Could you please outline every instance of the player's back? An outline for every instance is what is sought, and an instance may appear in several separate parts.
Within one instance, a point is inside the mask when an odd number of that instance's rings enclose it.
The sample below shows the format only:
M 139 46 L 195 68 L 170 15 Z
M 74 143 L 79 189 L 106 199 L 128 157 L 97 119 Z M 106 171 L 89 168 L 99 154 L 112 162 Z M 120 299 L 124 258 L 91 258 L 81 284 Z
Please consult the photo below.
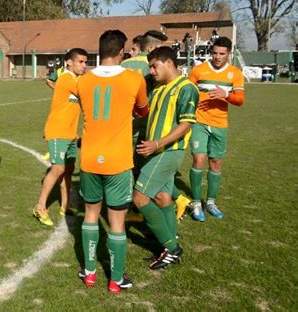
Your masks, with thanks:
M 133 167 L 132 136 L 132 113 L 134 105 L 138 100 L 140 88 L 143 83 L 143 79 L 141 75 L 131 70 L 127 70 L 120 66 L 100 66 L 83 76 L 78 83 L 78 90 L 84 117 L 84 131 L 82 139 L 81 156 L 81 167 L 83 171 L 101 174 L 117 174 Z

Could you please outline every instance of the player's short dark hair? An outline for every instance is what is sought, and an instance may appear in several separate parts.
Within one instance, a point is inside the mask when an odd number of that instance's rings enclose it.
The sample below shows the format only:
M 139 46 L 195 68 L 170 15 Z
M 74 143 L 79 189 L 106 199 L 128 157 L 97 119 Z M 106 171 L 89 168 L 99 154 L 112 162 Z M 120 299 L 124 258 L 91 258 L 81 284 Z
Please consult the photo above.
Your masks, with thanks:
M 167 41 L 168 39 L 168 37 L 163 33 L 159 31 L 155 30 L 150 30 L 148 31 L 142 36 L 147 37 L 151 37 L 158 40 L 163 41 Z
M 161 60 L 163 62 L 170 59 L 177 68 L 177 61 L 176 52 L 171 48 L 167 46 L 162 46 L 155 49 L 148 54 L 147 58 L 149 62 L 153 59 Z
M 134 45 L 135 44 L 138 45 L 141 51 L 144 51 L 145 50 L 146 42 L 145 37 L 143 35 L 139 35 L 135 37 L 134 37 L 132 41 Z
M 101 35 L 99 39 L 99 51 L 100 59 L 103 59 L 109 57 L 114 57 L 118 55 L 122 49 L 124 49 L 125 42 L 127 41 L 127 37 L 126 36 L 122 31 L 118 30 L 108 30 Z
M 77 55 L 82 55 L 88 57 L 88 55 L 87 51 L 81 48 L 74 48 L 70 50 L 65 54 L 64 59 L 66 61 L 71 60 L 69 59 L 73 60 Z
M 220 37 L 216 39 L 215 40 L 213 46 L 226 47 L 228 51 L 231 51 L 232 47 L 232 41 L 227 37 Z

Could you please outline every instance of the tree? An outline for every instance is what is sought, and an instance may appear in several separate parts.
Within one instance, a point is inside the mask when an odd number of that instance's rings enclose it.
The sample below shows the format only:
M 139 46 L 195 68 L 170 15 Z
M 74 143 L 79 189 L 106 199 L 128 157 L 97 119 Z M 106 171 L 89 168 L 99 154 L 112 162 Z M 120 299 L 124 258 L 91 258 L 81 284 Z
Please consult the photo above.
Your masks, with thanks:
M 144 12 L 145 15 L 151 15 L 152 6 L 154 1 L 155 0 L 135 0 L 137 9 L 136 8 L 135 13 L 140 12 Z
M 241 0 L 241 6 L 239 5 L 240 1 L 232 1 L 236 8 L 233 12 L 234 17 L 237 13 L 238 14 L 237 18 L 245 16 L 251 20 L 253 25 L 254 31 L 257 39 L 258 49 L 260 51 L 267 51 L 269 47 L 268 42 L 270 41 L 270 37 L 276 32 L 280 31 L 284 18 L 289 15 L 292 11 L 295 5 L 295 0 Z
M 7 0 L 0 0 L 0 22 L 23 20 L 23 3 L 26 2 L 26 20 L 51 19 L 60 18 L 64 18 L 64 12 L 62 6 L 57 5 L 57 1 L 53 1 L 33 0 L 29 1 L 15 0 L 5 1 Z
M 160 6 L 160 8 L 161 12 L 166 14 L 169 13 L 178 13 L 199 12 L 208 12 L 213 10 L 215 6 L 215 4 L 220 1 L 214 0 L 183 0 L 185 1 L 177 0 L 162 0 Z
M 60 19 L 71 16 L 86 17 L 102 15 L 104 14 L 104 6 L 108 6 L 114 3 L 120 3 L 124 0 L 46 0 L 48 1 L 40 0 L 0 0 L 0 22 L 11 21 L 19 21 L 23 19 L 23 5 L 25 2 L 25 14 L 26 20 Z
M 97 16 L 102 15 L 109 15 L 109 10 L 107 10 L 105 14 L 104 9 L 105 6 L 109 6 L 116 3 L 120 3 L 124 1 L 122 0 L 64 0 L 63 3 L 64 8 L 66 13 L 79 17 L 93 17 Z

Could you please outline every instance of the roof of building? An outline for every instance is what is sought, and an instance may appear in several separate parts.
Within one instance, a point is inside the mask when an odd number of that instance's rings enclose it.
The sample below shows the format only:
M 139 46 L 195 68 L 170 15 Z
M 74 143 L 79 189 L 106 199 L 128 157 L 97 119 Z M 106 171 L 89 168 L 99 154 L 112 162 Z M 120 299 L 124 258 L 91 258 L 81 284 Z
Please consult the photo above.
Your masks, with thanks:
M 109 29 L 120 29 L 124 32 L 130 40 L 137 35 L 141 34 L 150 29 L 164 30 L 167 34 L 167 29 L 180 28 L 185 28 L 186 30 L 190 27 L 219 27 L 232 26 L 232 21 L 227 19 L 223 20 L 219 13 L 211 12 L 209 13 L 196 13 L 176 14 L 141 16 L 125 16 L 103 17 L 88 19 L 72 19 L 17 22 L 8 22 L 0 23 L 0 34 L 8 41 L 9 47 L 7 54 L 22 54 L 25 49 L 26 53 L 33 51 L 40 54 L 64 53 L 69 49 L 75 47 L 83 47 L 89 52 L 96 52 L 98 48 L 98 39 L 100 34 Z M 177 38 L 168 38 L 171 41 Z

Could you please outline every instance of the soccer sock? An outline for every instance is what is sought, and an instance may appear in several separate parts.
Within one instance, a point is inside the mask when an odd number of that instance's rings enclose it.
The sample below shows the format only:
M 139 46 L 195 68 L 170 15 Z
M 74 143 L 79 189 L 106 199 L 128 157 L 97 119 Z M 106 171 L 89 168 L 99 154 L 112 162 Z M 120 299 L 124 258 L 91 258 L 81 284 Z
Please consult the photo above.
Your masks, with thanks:
M 172 236 L 172 239 L 176 241 L 177 228 L 176 224 L 176 215 L 175 211 L 176 207 L 175 203 L 171 203 L 171 204 L 165 207 L 161 208 L 161 210 L 164 216 Z
M 175 200 L 181 195 L 181 191 L 174 185 L 172 194 L 172 198 Z
M 207 177 L 208 181 L 208 185 L 207 198 L 209 199 L 213 199 L 215 200 L 218 194 L 220 185 L 221 173 L 222 172 L 215 172 L 209 169 Z
M 170 251 L 174 251 L 174 250 L 177 246 L 176 240 L 176 236 L 174 240 L 167 223 L 167 222 L 163 213 L 160 208 L 151 201 L 148 204 L 140 208 L 140 211 L 143 215 L 146 220 L 147 225 L 154 234 L 160 243 Z
M 114 281 L 121 281 L 123 277 L 125 265 L 126 256 L 127 252 L 127 241 L 126 234 L 125 232 L 119 233 L 109 232 L 108 234 L 107 243 L 107 247 L 109 251 L 110 257 L 111 279 Z
M 85 269 L 88 273 L 95 273 L 96 269 L 96 252 L 97 246 L 99 239 L 99 227 L 97 223 L 85 223 L 85 221 L 82 225 L 82 242 L 84 255 Z
M 201 199 L 202 187 L 202 183 L 203 171 L 202 169 L 192 168 L 191 167 L 189 175 L 190 177 L 190 182 L 193 200 L 198 201 L 202 200 Z

